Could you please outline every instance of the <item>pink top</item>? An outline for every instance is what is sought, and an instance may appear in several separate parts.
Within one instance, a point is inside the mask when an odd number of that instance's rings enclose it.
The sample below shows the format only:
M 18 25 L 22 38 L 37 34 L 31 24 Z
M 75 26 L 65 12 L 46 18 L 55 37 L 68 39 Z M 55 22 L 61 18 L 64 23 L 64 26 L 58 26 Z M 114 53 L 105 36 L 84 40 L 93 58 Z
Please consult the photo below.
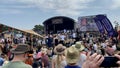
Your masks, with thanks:
M 37 58 L 41 58 L 42 53 L 40 52 L 39 51 L 36 57 Z

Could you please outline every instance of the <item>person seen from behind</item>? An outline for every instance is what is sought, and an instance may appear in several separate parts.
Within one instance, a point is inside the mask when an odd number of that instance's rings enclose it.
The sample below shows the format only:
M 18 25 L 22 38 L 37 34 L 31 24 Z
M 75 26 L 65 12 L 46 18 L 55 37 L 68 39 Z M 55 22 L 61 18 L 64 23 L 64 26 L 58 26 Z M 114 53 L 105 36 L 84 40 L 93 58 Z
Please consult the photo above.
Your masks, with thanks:
M 29 50 L 30 49 L 28 45 L 26 44 L 18 44 L 16 48 L 12 49 L 11 52 L 12 53 L 14 54 L 14 57 L 12 61 L 8 63 L 1 67 L 4 68 L 33 68 L 31 66 L 24 63 L 23 60 L 24 62 L 27 56 L 27 53 Z
M 70 47 L 67 49 L 66 49 L 65 53 L 67 64 L 65 67 L 66 68 L 82 68 L 77 65 L 77 64 L 79 57 L 79 51 L 74 47 L 76 46 L 72 46 Z
M 49 68 L 49 58 L 47 54 L 47 48 L 42 48 L 41 51 L 41 58 L 42 68 Z
M 85 62 L 86 58 L 86 56 L 83 52 L 83 50 L 86 48 L 80 43 L 82 42 L 76 42 L 75 47 L 79 52 L 79 58 L 77 64 L 77 65 L 81 67 L 84 62 Z
M 66 48 L 66 47 L 61 44 L 58 44 L 54 49 L 54 51 L 56 55 L 52 60 L 52 68 L 64 68 L 66 66 L 65 55 L 64 57 L 64 52 Z

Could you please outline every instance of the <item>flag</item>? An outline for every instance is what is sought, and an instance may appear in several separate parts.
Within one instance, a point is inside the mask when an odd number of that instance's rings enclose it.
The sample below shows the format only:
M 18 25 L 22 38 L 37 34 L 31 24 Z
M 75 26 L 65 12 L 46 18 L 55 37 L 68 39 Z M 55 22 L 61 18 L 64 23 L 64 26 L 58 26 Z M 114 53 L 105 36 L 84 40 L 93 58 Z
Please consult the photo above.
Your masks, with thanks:
M 100 21 L 96 16 L 94 19 L 94 20 L 98 28 L 100 33 L 103 34 L 105 33 L 104 27 Z
M 111 23 L 109 19 L 104 15 L 97 15 L 96 17 L 98 18 L 100 22 L 104 27 L 108 33 L 109 36 L 114 36 L 114 32 L 115 32 Z

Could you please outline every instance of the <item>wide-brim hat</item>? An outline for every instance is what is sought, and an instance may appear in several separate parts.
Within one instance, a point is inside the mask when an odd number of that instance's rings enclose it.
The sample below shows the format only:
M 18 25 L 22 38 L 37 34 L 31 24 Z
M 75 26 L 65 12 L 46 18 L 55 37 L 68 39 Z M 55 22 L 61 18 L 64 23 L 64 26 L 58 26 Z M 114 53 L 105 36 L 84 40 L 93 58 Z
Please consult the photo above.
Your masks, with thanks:
M 84 50 L 86 48 L 80 43 L 82 42 L 76 42 L 75 44 L 75 48 L 80 51 Z
M 54 48 L 54 52 L 57 54 L 63 54 L 66 48 L 66 47 L 61 44 L 59 44 Z
M 74 46 L 70 46 L 72 47 L 67 48 L 65 52 L 66 60 L 68 64 L 71 63 L 77 63 L 79 58 L 79 52 Z
M 16 48 L 11 49 L 11 53 L 18 54 L 26 53 L 26 52 L 30 51 L 30 47 L 26 44 L 18 44 Z

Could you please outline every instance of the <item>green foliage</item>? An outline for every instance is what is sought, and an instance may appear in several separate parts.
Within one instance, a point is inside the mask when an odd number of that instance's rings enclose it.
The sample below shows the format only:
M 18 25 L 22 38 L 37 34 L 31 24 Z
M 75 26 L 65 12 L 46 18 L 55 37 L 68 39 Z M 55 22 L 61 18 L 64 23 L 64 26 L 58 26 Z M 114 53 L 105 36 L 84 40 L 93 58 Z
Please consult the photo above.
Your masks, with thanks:
M 40 31 L 44 29 L 44 26 L 42 25 L 35 25 L 33 29 L 35 31 Z
M 2 31 L 5 31 L 9 29 L 7 28 L 9 27 L 5 26 L 3 28 L 2 26 Z

